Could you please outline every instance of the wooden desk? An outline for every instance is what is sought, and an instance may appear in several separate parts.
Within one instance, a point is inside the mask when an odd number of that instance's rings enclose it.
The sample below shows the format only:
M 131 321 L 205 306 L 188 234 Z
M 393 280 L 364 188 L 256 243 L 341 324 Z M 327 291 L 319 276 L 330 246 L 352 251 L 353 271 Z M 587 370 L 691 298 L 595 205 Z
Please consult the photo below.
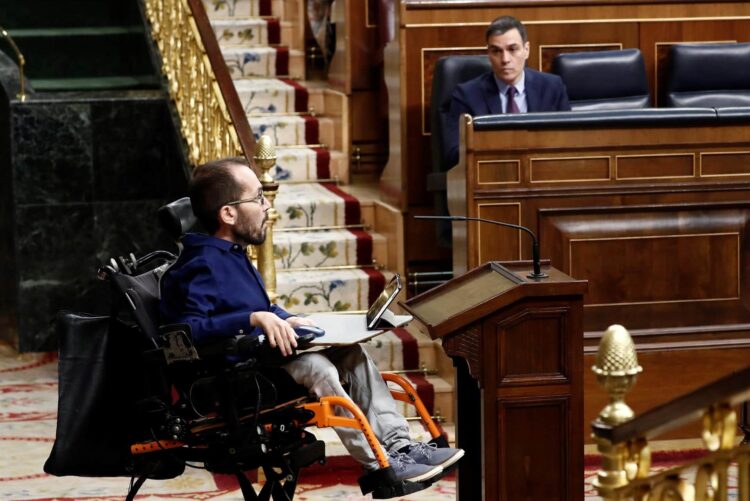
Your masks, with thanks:
M 645 126 L 573 129 L 476 131 L 467 122 L 460 165 L 449 173 L 449 201 L 451 214 L 495 219 L 530 227 L 539 237 L 542 257 L 568 275 L 589 282 L 584 315 L 585 366 L 590 366 L 601 333 L 612 323 L 625 324 L 635 339 L 644 373 L 630 403 L 638 413 L 745 365 L 750 355 L 750 134 L 748 124 L 656 127 Z M 458 273 L 490 260 L 528 259 L 531 255 L 530 241 L 518 231 L 494 225 L 454 224 L 455 267 Z M 585 422 L 590 422 L 606 402 L 588 370 L 585 374 Z

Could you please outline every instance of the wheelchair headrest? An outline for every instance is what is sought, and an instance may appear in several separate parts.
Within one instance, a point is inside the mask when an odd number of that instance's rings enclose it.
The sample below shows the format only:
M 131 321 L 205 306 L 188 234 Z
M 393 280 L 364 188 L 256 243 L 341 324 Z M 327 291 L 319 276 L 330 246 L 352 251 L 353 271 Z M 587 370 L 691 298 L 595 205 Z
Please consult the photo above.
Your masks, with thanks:
M 161 225 L 175 240 L 179 240 L 182 236 L 196 226 L 197 219 L 193 212 L 189 197 L 183 197 L 162 207 L 158 211 L 158 217 Z

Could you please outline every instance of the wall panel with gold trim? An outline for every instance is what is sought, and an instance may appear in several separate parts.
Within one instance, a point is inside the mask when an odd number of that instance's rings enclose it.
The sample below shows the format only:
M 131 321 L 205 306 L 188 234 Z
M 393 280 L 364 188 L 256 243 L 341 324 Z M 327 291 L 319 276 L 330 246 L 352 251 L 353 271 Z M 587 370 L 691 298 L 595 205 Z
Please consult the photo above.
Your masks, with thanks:
M 409 212 L 424 212 L 433 202 L 432 194 L 426 191 L 426 176 L 431 171 L 429 118 L 429 103 L 433 67 L 438 57 L 450 54 L 481 53 L 484 45 L 484 30 L 491 19 L 502 14 L 511 14 L 523 20 L 527 26 L 532 48 L 528 64 L 535 69 L 549 70 L 553 57 L 560 52 L 638 48 L 642 51 L 653 98 L 656 103 L 665 78 L 666 59 L 670 44 L 690 42 L 750 42 L 750 3 L 735 1 L 715 2 L 701 1 L 693 2 L 667 1 L 652 3 L 635 0 L 615 3 L 607 1 L 549 2 L 522 1 L 498 5 L 497 1 L 469 3 L 447 0 L 428 2 L 407 0 L 400 3 L 395 14 L 396 39 L 391 43 L 391 58 L 398 54 L 399 64 L 393 64 L 385 73 L 391 92 L 399 91 L 390 113 L 390 157 L 381 181 L 384 199 Z M 631 160 L 625 167 L 626 177 L 641 178 L 642 170 Z M 710 158 L 709 166 L 716 173 L 727 172 L 718 158 Z M 675 168 L 680 175 L 690 176 L 686 156 L 683 165 Z M 420 259 L 407 248 L 407 260 Z M 431 232 L 430 226 L 419 224 L 419 231 Z M 611 168 L 615 176 L 616 159 L 611 158 Z M 700 158 L 696 158 L 694 167 L 698 176 Z M 407 232 L 414 223 L 407 218 Z

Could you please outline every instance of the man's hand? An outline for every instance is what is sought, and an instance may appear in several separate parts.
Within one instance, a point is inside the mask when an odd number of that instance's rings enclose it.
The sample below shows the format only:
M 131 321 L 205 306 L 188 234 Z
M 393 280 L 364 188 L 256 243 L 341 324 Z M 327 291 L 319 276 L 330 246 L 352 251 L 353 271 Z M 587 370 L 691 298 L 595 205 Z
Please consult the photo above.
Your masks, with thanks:
M 296 335 L 290 322 L 283 320 L 272 312 L 253 312 L 250 316 L 250 324 L 255 327 L 260 327 L 266 336 L 271 347 L 276 349 L 277 345 L 284 357 L 293 354 L 293 349 L 297 347 Z
M 312 320 L 308 319 L 310 318 L 293 316 L 286 319 L 287 322 L 291 325 L 294 330 L 299 326 L 309 326 L 318 327 Z

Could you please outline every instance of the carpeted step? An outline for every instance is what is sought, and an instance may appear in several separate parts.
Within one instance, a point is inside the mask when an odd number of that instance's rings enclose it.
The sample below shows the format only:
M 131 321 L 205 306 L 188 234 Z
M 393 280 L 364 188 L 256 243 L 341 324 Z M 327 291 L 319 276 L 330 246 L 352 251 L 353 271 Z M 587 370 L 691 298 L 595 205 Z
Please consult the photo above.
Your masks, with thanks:
M 307 148 L 303 147 L 289 148 L 279 147 L 277 151 L 277 163 L 272 174 L 276 180 L 281 182 L 292 181 L 296 182 L 309 181 L 328 181 L 340 179 L 347 173 L 348 165 L 348 157 L 343 151 L 331 151 L 325 148 Z
M 233 47 L 258 47 L 281 44 L 281 26 L 280 21 L 276 18 L 251 18 L 253 19 L 235 20 L 212 20 L 211 25 L 219 44 L 222 49 Z
M 259 78 L 255 79 L 243 79 L 234 81 L 235 87 L 246 114 L 273 113 L 283 114 L 288 113 L 299 113 L 308 111 L 308 92 L 306 88 L 293 80 L 270 78 Z
M 378 336 L 369 341 L 365 346 L 368 353 L 376 363 L 381 370 L 387 371 L 411 369 L 415 370 L 424 368 L 430 371 L 438 370 L 438 363 L 436 357 L 436 350 L 442 349 L 439 342 L 431 340 L 427 335 L 407 326 L 406 328 L 398 328 Z
M 383 273 L 373 268 L 364 268 L 360 269 L 320 270 L 287 272 L 281 271 L 277 272 L 277 292 L 279 296 L 277 303 L 284 308 L 295 313 L 306 313 L 340 311 L 361 311 L 366 310 L 384 288 L 386 279 Z
M 275 228 L 295 228 L 358 225 L 361 221 L 361 214 L 359 202 L 356 198 L 346 193 L 331 183 L 303 183 L 299 184 L 284 184 L 280 186 L 275 202 L 275 206 L 280 216 L 276 223 Z
M 236 80 L 240 79 L 258 77 L 287 77 L 299 80 L 304 78 L 304 51 L 292 50 L 279 45 L 278 47 L 231 47 L 222 49 L 222 53 L 232 78 Z
M 381 235 L 374 235 L 362 229 L 337 229 L 335 230 L 303 231 L 283 231 L 274 233 L 274 253 L 277 271 L 301 268 L 316 268 L 320 267 L 369 265 L 373 264 L 373 248 L 375 244 L 382 246 L 386 245 Z
M 320 143 L 320 137 L 319 122 L 317 118 L 309 115 L 292 115 L 271 114 L 262 116 L 252 115 L 248 115 L 248 122 L 253 131 L 256 141 L 264 134 L 269 135 L 277 146 L 316 145 Z
M 332 170 L 332 152 L 324 148 L 287 148 L 281 147 L 276 150 L 277 154 L 277 161 L 272 174 L 275 179 L 280 182 L 291 181 L 299 182 L 304 181 L 329 180 L 334 178 L 335 174 Z
M 407 373 L 402 375 L 410 382 L 425 406 L 430 415 L 439 415 L 448 422 L 453 422 L 453 389 L 452 382 L 449 382 L 436 375 L 424 375 L 417 373 Z M 397 402 L 398 409 L 405 417 L 414 417 L 418 415 L 414 406 L 401 402 Z M 388 385 L 395 389 L 399 389 L 399 387 L 394 385 Z
M 216 19 L 240 19 L 252 17 L 268 16 L 273 15 L 272 0 L 203 0 L 203 4 L 208 16 L 212 21 Z

